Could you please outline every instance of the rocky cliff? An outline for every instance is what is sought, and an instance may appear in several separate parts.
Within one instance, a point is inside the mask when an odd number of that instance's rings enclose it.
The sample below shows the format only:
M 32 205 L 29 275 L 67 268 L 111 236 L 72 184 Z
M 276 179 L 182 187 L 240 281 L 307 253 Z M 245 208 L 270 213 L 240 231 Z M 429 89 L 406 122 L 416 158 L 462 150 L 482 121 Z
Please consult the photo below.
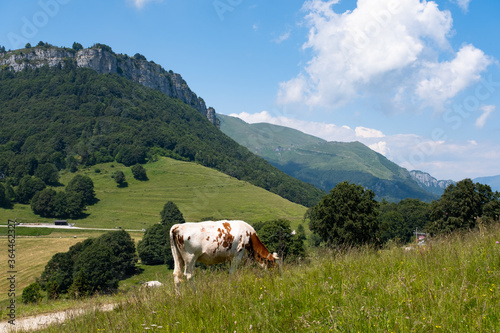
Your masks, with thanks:
M 204 100 L 191 91 L 186 82 L 182 79 L 181 75 L 164 69 L 159 65 L 147 60 L 142 56 L 130 57 L 126 55 L 114 53 L 109 46 L 97 44 L 91 48 L 76 50 L 66 48 L 48 47 L 36 47 L 0 53 L 0 68 L 20 71 L 26 68 L 38 68 L 47 65 L 51 67 L 60 66 L 64 67 L 70 61 L 78 67 L 89 68 L 103 74 L 117 74 L 150 88 L 158 90 L 173 98 L 177 98 L 196 109 L 202 114 L 213 124 L 218 126 L 218 122 L 213 108 L 207 108 Z
M 410 176 L 423 188 L 434 194 L 441 195 L 443 194 L 445 188 L 452 184 L 456 183 L 452 180 L 438 180 L 432 176 L 428 173 L 416 170 L 412 170 L 414 171 L 410 171 Z

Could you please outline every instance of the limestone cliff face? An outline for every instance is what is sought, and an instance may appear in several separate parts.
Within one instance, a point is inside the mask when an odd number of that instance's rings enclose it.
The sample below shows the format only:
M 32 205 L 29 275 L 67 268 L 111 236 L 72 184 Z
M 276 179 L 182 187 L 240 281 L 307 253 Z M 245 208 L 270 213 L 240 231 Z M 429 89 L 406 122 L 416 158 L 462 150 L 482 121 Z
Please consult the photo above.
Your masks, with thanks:
M 450 180 L 438 180 L 432 176 L 428 173 L 416 170 L 410 171 L 411 178 L 415 180 L 421 187 L 431 192 L 436 194 L 441 195 L 448 186 L 455 183 L 454 181 Z
M 59 66 L 65 66 L 67 61 L 73 62 L 77 67 L 90 68 L 102 74 L 117 74 L 150 88 L 158 90 L 173 98 L 177 98 L 196 109 L 208 119 L 212 124 L 219 126 L 214 109 L 206 106 L 204 100 L 191 91 L 187 84 L 179 74 L 164 70 L 161 66 L 143 59 L 138 59 L 120 54 L 116 54 L 106 47 L 94 47 L 77 51 L 70 49 L 51 47 L 36 47 L 32 48 L 0 53 L 0 68 L 20 71 L 26 68 L 38 68 L 47 65 L 51 67 Z

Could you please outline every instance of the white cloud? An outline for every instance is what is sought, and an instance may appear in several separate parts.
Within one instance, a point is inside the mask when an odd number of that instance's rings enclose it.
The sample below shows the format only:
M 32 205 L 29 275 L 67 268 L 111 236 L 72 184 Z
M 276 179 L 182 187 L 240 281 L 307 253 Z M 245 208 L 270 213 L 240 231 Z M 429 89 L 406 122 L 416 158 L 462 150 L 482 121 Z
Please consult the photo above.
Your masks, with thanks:
M 142 9 L 146 4 L 154 1 L 159 2 L 164 1 L 162 0 L 128 0 L 132 2 L 134 6 L 140 9 Z
M 383 155 L 387 155 L 388 151 L 387 142 L 383 141 L 382 141 L 369 145 L 369 148 Z
M 381 138 L 386 136 L 381 132 L 381 131 L 364 127 L 356 127 L 355 131 L 356 135 L 357 136 L 361 138 Z
M 334 6 L 340 0 L 309 0 L 304 5 L 306 23 L 310 27 L 308 39 L 302 48 L 311 50 L 313 55 L 301 73 L 286 82 L 281 82 L 276 101 L 281 104 L 302 103 L 311 107 L 319 106 L 332 108 L 346 103 L 361 96 L 371 96 L 396 103 L 409 103 L 412 98 L 425 105 L 439 106 L 473 83 L 479 75 L 492 61 L 482 52 L 471 45 L 464 46 L 458 53 L 454 53 L 448 40 L 452 32 L 452 18 L 449 11 L 439 9 L 435 1 L 405 0 L 394 1 L 378 0 L 358 0 L 356 9 L 342 13 L 335 13 Z M 424 93 L 434 87 L 442 89 L 428 98 Z M 451 56 L 452 61 L 441 61 L 437 59 Z
M 274 39 L 272 40 L 277 44 L 279 44 L 289 39 L 291 35 L 291 31 L 289 30 L 286 31 L 286 32 Z
M 452 0 L 452 2 L 457 4 L 464 12 L 467 12 L 468 10 L 469 2 L 470 4 L 471 0 Z
M 483 112 L 480 117 L 476 120 L 475 125 L 476 127 L 480 129 L 483 128 L 486 123 L 486 121 L 493 112 L 495 111 L 496 107 L 495 105 L 486 105 L 480 108 L 482 109 L 479 110 L 483 111 Z
M 429 63 L 425 64 L 421 71 L 423 78 L 417 85 L 416 92 L 420 99 L 426 101 L 425 103 L 433 106 L 438 109 L 442 107 L 445 102 L 453 97 L 468 86 L 480 79 L 480 72 L 484 71 L 493 61 L 480 50 L 471 45 L 465 45 L 460 50 L 452 61 L 437 63 Z

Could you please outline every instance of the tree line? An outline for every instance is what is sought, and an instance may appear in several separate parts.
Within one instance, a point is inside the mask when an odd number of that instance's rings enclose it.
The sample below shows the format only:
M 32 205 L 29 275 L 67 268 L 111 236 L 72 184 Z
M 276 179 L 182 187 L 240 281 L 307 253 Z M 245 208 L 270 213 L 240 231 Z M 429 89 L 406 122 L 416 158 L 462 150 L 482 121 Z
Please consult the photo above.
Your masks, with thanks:
M 445 234 L 460 230 L 472 230 L 488 223 L 498 223 L 500 214 L 500 193 L 492 191 L 490 186 L 474 182 L 470 179 L 465 179 L 455 184 L 449 185 L 439 199 L 429 204 L 415 199 L 409 199 L 403 200 L 398 203 L 390 203 L 384 200 L 380 203 L 374 200 L 374 192 L 361 186 L 347 182 L 340 183 L 316 205 L 308 210 L 306 215 L 310 220 L 310 229 L 323 243 L 329 246 L 336 246 L 372 244 L 380 245 L 392 240 L 402 243 L 408 243 L 414 236 L 414 232 L 418 230 L 433 235 Z

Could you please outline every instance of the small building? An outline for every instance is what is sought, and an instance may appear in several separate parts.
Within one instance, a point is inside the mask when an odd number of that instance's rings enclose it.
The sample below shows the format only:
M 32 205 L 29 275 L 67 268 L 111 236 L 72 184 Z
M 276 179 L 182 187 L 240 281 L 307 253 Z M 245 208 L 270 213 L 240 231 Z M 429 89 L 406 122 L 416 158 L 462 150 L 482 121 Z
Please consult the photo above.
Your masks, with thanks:
M 66 220 L 55 220 L 54 223 L 54 225 L 63 225 L 67 226 L 68 225 L 68 221 Z

